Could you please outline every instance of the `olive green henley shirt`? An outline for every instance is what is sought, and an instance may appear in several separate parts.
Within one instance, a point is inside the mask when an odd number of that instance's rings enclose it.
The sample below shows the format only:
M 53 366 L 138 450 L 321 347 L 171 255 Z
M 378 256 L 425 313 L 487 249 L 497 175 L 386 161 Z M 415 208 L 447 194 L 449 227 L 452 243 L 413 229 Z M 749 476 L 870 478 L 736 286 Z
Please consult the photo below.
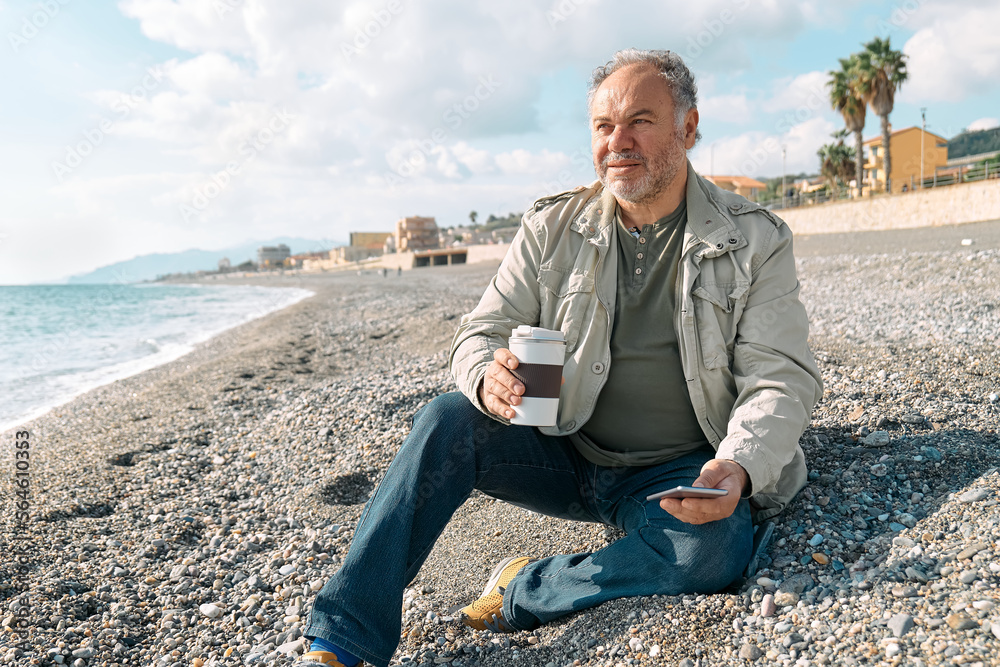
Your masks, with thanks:
M 687 215 L 686 202 L 682 202 L 675 211 L 653 224 L 644 225 L 641 231 L 625 229 L 619 212 L 617 217 L 618 257 L 617 293 L 614 322 L 610 343 L 611 357 L 607 380 L 600 393 L 592 415 L 584 426 L 569 439 L 590 462 L 605 466 L 642 466 L 663 463 L 708 445 L 690 401 L 679 356 L 674 320 L 677 276 Z

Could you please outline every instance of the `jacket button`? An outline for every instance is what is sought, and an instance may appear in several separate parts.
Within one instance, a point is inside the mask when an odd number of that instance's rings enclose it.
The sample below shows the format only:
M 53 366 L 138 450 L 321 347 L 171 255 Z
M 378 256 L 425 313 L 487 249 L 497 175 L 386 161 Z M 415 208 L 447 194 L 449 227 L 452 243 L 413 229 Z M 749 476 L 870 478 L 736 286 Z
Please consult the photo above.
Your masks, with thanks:
M 588 228 L 590 233 L 594 233 L 595 232 L 595 228 L 594 227 L 590 227 Z
M 734 238 L 730 238 L 729 241 L 730 244 L 735 245 L 736 245 L 738 241 Z
M 575 421 L 571 421 L 565 425 L 567 430 L 572 430 L 574 429 L 576 425 Z
M 724 244 L 720 243 L 716 245 L 716 248 L 721 250 L 722 249 L 724 248 Z
M 592 366 L 592 371 L 596 374 L 601 374 L 604 369 L 604 365 L 600 362 L 595 362 Z
M 603 210 L 599 209 L 597 210 L 597 214 L 601 215 L 602 213 L 603 215 Z

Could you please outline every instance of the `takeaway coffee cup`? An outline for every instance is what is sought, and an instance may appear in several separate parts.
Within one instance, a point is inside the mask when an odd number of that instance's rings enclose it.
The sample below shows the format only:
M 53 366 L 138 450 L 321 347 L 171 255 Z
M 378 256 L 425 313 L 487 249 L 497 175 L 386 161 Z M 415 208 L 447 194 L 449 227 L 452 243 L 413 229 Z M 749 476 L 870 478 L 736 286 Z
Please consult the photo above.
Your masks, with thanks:
M 512 406 L 516 416 L 510 420 L 512 424 L 538 426 L 552 426 L 556 424 L 565 352 L 564 334 L 560 331 L 522 325 L 513 331 L 509 343 L 509 349 L 519 362 L 517 368 L 512 373 L 526 386 L 519 405 Z

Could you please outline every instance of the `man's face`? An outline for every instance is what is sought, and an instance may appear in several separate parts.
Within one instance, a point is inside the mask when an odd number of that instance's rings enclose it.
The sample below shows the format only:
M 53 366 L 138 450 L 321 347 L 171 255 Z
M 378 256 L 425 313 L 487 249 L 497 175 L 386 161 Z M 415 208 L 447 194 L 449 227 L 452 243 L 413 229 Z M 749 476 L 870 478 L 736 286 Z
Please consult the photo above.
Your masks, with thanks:
M 591 108 L 592 147 L 596 171 L 602 183 L 620 200 L 636 204 L 653 203 L 675 180 L 679 171 L 686 167 L 686 150 L 694 145 L 698 119 L 697 110 L 689 110 L 682 127 L 677 127 L 674 103 L 668 84 L 656 69 L 647 65 L 632 65 L 619 70 L 607 78 L 596 91 Z

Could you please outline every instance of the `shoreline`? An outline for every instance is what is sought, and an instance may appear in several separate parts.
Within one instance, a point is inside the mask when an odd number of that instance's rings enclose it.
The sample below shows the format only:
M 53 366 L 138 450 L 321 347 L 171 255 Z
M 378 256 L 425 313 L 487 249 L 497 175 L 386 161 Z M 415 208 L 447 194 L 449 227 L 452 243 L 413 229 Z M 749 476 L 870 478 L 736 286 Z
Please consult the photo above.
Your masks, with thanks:
M 812 340 L 827 390 L 802 441 L 811 473 L 808 485 L 785 511 L 757 578 L 717 594 L 620 599 L 566 617 L 532 632 L 495 636 L 462 627 L 448 610 L 477 596 L 494 562 L 508 555 L 593 551 L 619 537 L 615 529 L 543 517 L 475 493 L 452 519 L 403 599 L 403 641 L 392 664 L 470 667 L 637 664 L 730 665 L 744 658 L 760 664 L 793 664 L 800 656 L 816 664 L 894 663 L 890 652 L 942 665 L 953 644 L 966 661 L 994 665 L 1000 648 L 999 573 L 989 568 L 1000 556 L 1000 403 L 990 398 L 1000 369 L 1000 224 L 966 248 L 949 236 L 929 237 L 927 248 L 906 249 L 894 235 L 797 240 L 803 296 L 813 320 Z M 73 663 L 73 651 L 92 651 L 87 665 L 267 665 L 287 665 L 302 650 L 301 629 L 316 590 L 342 562 L 364 503 L 406 435 L 413 412 L 452 386 L 445 355 L 459 317 L 475 305 L 496 268 L 491 264 L 420 269 L 395 276 L 329 274 L 255 278 L 272 286 L 314 286 L 315 296 L 217 335 L 184 357 L 84 394 L 28 425 L 33 443 L 32 570 L 27 580 L 5 571 L 31 597 L 39 656 L 52 648 Z M 9 515 L 2 518 L 0 550 L 15 539 Z M 898 636 L 888 618 L 909 616 L 909 626 Z M 888 442 L 867 439 L 872 432 L 888 433 Z M 765 595 L 784 604 L 766 610 Z
M 10 422 L 0 424 L 0 436 L 8 433 L 39 418 L 89 392 L 104 386 L 142 373 L 179 359 L 194 351 L 200 345 L 234 328 L 280 311 L 314 295 L 310 292 L 299 296 L 293 301 L 260 311 L 246 319 L 219 328 L 203 331 L 191 340 L 179 345 L 174 349 L 163 355 L 164 350 L 116 364 L 93 369 L 76 375 L 90 375 L 99 378 L 94 382 L 83 382 L 80 387 L 64 397 L 60 397 L 56 402 L 33 409 L 23 415 L 14 417 Z M 193 286 L 200 286 L 202 283 L 189 283 Z M 169 286 L 171 283 L 152 283 Z M 225 286 L 237 286 L 240 284 L 224 285 Z

